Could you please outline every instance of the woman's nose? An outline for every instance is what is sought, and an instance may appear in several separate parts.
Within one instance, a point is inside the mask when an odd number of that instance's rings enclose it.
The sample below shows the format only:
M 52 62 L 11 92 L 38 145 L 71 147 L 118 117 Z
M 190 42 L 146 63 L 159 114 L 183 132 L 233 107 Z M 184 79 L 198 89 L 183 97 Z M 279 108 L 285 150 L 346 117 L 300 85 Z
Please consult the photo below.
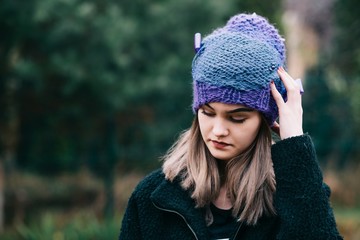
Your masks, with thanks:
M 214 122 L 212 132 L 213 130 L 213 134 L 217 137 L 221 137 L 226 136 L 229 134 L 229 131 L 226 125 L 222 119 L 215 119 Z

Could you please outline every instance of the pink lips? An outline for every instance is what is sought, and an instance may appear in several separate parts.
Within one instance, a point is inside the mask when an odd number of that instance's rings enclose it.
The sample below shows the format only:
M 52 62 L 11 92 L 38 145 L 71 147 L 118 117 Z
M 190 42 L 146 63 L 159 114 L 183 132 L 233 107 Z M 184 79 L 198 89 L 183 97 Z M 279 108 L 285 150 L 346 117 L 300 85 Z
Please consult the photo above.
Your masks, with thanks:
M 230 145 L 231 144 L 224 143 L 226 142 L 221 142 L 213 140 L 211 140 L 212 143 L 215 148 L 222 149 Z

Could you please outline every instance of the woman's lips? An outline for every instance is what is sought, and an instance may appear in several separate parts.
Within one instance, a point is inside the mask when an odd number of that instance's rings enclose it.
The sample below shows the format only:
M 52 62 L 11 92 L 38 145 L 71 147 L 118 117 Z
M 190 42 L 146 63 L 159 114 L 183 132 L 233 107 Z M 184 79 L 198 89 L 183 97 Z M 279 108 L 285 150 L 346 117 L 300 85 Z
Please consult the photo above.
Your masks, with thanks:
M 218 149 L 222 149 L 230 145 L 230 144 L 224 142 L 220 142 L 215 140 L 211 140 L 212 143 L 214 147 Z

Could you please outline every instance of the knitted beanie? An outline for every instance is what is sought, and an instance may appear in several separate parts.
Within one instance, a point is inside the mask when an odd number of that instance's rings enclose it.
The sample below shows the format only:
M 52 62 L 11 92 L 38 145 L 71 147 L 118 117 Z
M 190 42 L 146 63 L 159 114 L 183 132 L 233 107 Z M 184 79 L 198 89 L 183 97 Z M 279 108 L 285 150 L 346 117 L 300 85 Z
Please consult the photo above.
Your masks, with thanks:
M 277 106 L 270 92 L 270 83 L 272 80 L 285 100 L 286 98 L 286 91 L 277 73 L 278 68 L 285 65 L 286 58 L 284 41 L 279 34 L 277 29 L 264 18 L 255 14 L 240 14 L 232 17 L 224 27 L 217 29 L 203 39 L 201 46 L 194 58 L 192 64 L 193 90 L 193 111 L 196 112 L 203 104 L 214 102 L 218 102 L 230 104 L 241 104 L 259 111 L 263 114 L 269 125 L 272 126 L 278 115 L 278 111 Z

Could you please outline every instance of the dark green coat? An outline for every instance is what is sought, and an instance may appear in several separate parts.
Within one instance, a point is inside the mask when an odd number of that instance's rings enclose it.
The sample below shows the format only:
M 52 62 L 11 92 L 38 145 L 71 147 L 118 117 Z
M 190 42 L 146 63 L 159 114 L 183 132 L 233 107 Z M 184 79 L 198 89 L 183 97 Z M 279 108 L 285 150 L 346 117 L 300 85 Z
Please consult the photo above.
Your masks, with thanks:
M 244 223 L 239 223 L 239 227 L 234 233 L 235 239 L 252 239 L 256 240 L 269 239 L 286 239 L 293 240 L 298 239 L 315 240 L 330 239 L 342 239 L 338 232 L 332 210 L 329 204 L 330 189 L 322 182 L 322 175 L 316 159 L 316 154 L 311 139 L 308 135 L 304 135 L 283 140 L 272 146 L 272 158 L 274 166 L 276 182 L 275 206 L 278 216 L 269 217 L 263 216 L 255 226 L 248 226 Z M 204 217 L 204 210 L 195 208 L 195 203 L 189 196 L 188 192 L 183 190 L 176 180 L 172 183 L 166 180 L 161 170 L 157 170 L 140 182 L 129 200 L 127 209 L 123 219 L 119 240 L 133 240 L 142 239 L 146 240 L 173 239 L 197 239 L 202 240 L 209 239 Z

